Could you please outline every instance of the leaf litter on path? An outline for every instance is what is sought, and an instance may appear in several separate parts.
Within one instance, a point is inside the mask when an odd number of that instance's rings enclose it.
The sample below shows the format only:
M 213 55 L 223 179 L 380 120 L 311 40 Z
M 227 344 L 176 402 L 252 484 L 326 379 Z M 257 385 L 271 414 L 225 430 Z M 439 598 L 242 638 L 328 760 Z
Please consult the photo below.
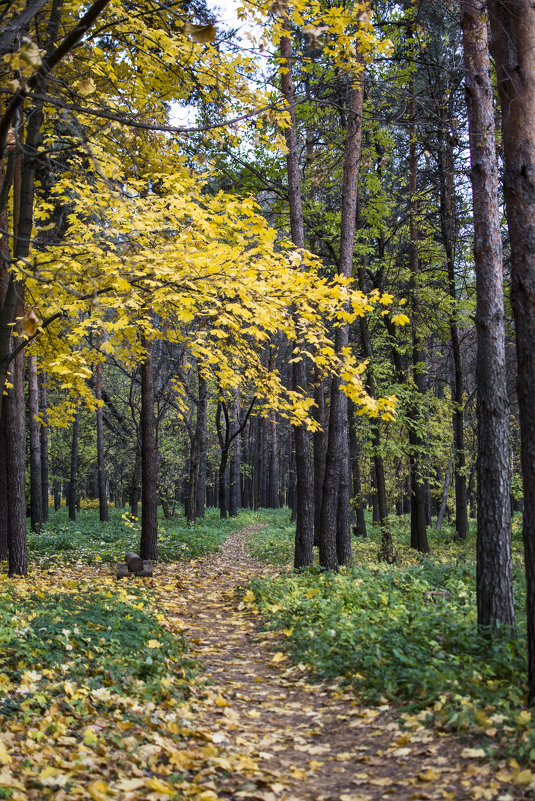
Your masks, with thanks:
M 0 795 L 17 801 L 82 799 L 128 801 L 172 799 L 270 801 L 377 801 L 381 799 L 496 799 L 502 801 L 533 798 L 534 777 L 530 769 L 511 763 L 488 764 L 476 748 L 467 748 L 451 736 L 428 729 L 417 717 L 401 722 L 394 709 L 363 707 L 347 689 L 309 682 L 303 665 L 290 665 L 276 633 L 259 631 L 253 592 L 244 591 L 251 578 L 269 573 L 270 568 L 253 560 L 246 549 L 252 526 L 230 536 L 220 552 L 191 562 L 159 565 L 157 578 L 144 581 L 138 593 L 103 577 L 98 569 L 74 565 L 64 576 L 33 575 L 31 589 L 45 597 L 64 581 L 64 589 L 82 598 L 95 582 L 105 589 L 113 610 L 113 602 L 130 603 L 133 611 L 155 601 L 164 630 L 187 637 L 191 655 L 203 665 L 201 675 L 194 680 L 180 659 L 164 661 L 161 652 L 168 644 L 169 633 L 156 631 L 145 641 L 148 671 L 161 659 L 157 694 L 143 673 L 117 688 L 104 671 L 103 686 L 90 686 L 97 654 L 87 651 L 86 680 L 72 676 L 72 660 L 51 668 L 22 671 L 17 686 L 5 672 L 0 675 L 5 710 L 22 699 L 16 714 L 4 711 L 0 736 Z M 59 631 L 68 656 L 82 646 L 75 627 Z M 13 594 L 31 591 L 21 582 Z

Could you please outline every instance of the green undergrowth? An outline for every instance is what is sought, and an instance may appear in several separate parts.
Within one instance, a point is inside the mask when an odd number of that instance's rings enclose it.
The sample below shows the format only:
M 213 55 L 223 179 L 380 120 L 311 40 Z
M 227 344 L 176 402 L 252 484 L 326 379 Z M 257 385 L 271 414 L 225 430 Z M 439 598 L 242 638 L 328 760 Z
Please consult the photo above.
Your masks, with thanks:
M 96 589 L 93 578 L 62 570 L 54 574 L 38 572 L 27 582 L 4 579 L 0 585 L 0 717 L 7 719 L 15 717 L 27 720 L 45 713 L 55 705 L 62 714 L 69 714 L 82 721 L 90 718 L 103 706 L 110 715 L 114 709 L 122 711 L 120 717 L 130 716 L 139 704 L 150 702 L 171 706 L 184 698 L 193 675 L 193 662 L 187 657 L 187 644 L 183 637 L 172 634 L 162 626 L 163 618 L 153 606 L 152 591 L 148 585 L 122 585 L 106 577 Z
M 268 628 L 283 630 L 286 648 L 295 662 L 304 664 L 318 679 L 340 679 L 353 685 L 360 699 L 370 703 L 403 703 L 406 716 L 420 715 L 446 729 L 474 735 L 489 754 L 508 754 L 524 760 L 535 759 L 535 735 L 532 716 L 526 709 L 525 586 L 522 569 L 519 521 L 514 524 L 514 553 L 518 632 L 515 640 L 504 632 L 491 639 L 478 632 L 476 621 L 474 531 L 466 543 L 453 542 L 450 529 L 430 533 L 431 556 L 421 557 L 405 545 L 409 532 L 406 518 L 393 526 L 397 562 L 394 566 L 378 563 L 379 534 L 371 530 L 367 541 L 354 541 L 354 562 L 336 575 L 321 573 L 316 566 L 300 574 L 286 572 L 278 577 L 254 581 L 251 586 Z M 292 531 L 287 514 L 254 534 L 251 546 L 256 557 L 279 564 L 292 562 Z
M 127 551 L 137 551 L 139 547 L 140 533 L 139 521 L 131 519 L 123 509 L 109 509 L 109 522 L 100 522 L 98 509 L 83 509 L 78 513 L 76 521 L 69 521 L 67 509 L 63 508 L 57 511 L 50 510 L 50 520 L 39 534 L 29 533 L 29 556 L 47 562 L 60 561 L 64 562 L 109 563 L 121 561 Z M 220 520 L 218 510 L 209 509 L 205 519 L 189 525 L 183 517 L 176 517 L 166 520 L 160 517 L 159 521 L 158 544 L 159 559 L 165 562 L 174 561 L 183 561 L 216 552 L 229 534 L 251 522 L 252 513 L 244 512 L 237 518 Z

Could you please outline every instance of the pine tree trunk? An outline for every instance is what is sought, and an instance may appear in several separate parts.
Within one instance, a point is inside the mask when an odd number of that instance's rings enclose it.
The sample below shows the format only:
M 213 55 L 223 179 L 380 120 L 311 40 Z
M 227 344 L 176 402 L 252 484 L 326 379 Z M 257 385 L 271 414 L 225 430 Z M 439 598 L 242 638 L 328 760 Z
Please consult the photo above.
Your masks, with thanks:
M 325 401 L 324 382 L 320 380 L 319 369 L 316 369 L 314 380 L 314 398 L 316 406 L 314 412 L 315 418 L 321 427 L 321 431 L 315 431 L 313 435 L 313 455 L 314 477 L 314 545 L 319 547 L 320 535 L 320 527 L 323 486 L 325 471 L 326 448 L 327 442 L 327 418 L 325 410 Z
M 305 425 L 295 426 L 296 512 L 296 524 L 294 565 L 296 569 L 311 565 L 313 558 L 314 514 L 314 480 L 309 435 Z M 281 89 L 287 105 L 291 124 L 285 128 L 285 139 L 288 150 L 287 157 L 288 193 L 292 240 L 297 249 L 303 249 L 305 244 L 299 164 L 299 150 L 297 138 L 295 114 L 295 90 L 292 77 L 292 65 L 291 41 L 289 36 L 283 36 L 280 41 L 280 55 L 285 61 L 285 68 L 281 75 Z M 294 361 L 292 381 L 294 391 L 307 392 L 307 378 L 305 361 Z M 290 28 L 286 20 L 285 27 Z
M 42 420 L 42 424 L 40 428 L 41 475 L 42 518 L 43 523 L 47 523 L 49 519 L 49 458 L 48 435 L 47 397 L 46 374 L 41 372 L 39 377 L 40 389 L 40 404 Z
M 512 627 L 515 623 L 511 555 L 509 436 L 509 414 L 506 379 L 502 252 L 493 100 L 485 6 L 471 0 L 461 0 L 461 17 L 470 142 L 474 229 L 474 243 L 477 295 L 476 323 L 477 345 L 478 493 L 477 589 L 478 623 L 486 628 L 501 624 Z M 516 160 L 518 140 L 513 144 L 507 134 L 511 102 L 517 110 L 523 108 L 523 97 L 508 98 L 503 92 L 506 66 L 501 47 L 495 54 L 503 112 L 504 142 L 506 150 L 506 196 L 512 251 L 512 298 L 517 324 L 519 390 L 526 363 L 521 344 L 525 321 L 518 301 L 519 279 L 522 268 L 519 263 L 517 249 L 528 230 L 522 207 L 522 220 L 516 219 L 517 203 L 527 203 L 520 186 L 513 188 L 509 181 L 515 171 L 510 159 Z M 530 581 L 528 577 L 528 638 L 531 624 L 531 663 L 532 687 L 535 693 L 535 548 L 530 559 L 528 544 L 527 573 L 532 565 L 531 610 L 529 604 Z M 535 21 L 533 10 L 518 4 L 520 25 L 533 28 Z M 494 35 L 503 35 L 497 16 L 497 4 L 492 0 L 488 6 L 495 28 Z M 533 542 L 535 517 L 529 523 L 529 513 L 525 521 L 525 534 Z M 521 431 L 526 410 L 525 396 L 519 391 Z M 529 386 L 529 413 L 533 420 L 533 386 Z M 525 153 L 518 150 L 520 185 Z M 531 461 L 529 470 L 533 471 L 535 443 L 532 439 Z M 534 231 L 533 201 L 530 212 L 532 236 Z M 530 129 L 522 127 L 519 133 L 522 140 Z M 532 350 L 527 357 L 534 368 L 534 354 Z M 523 19 L 520 5 L 532 20 Z M 535 514 L 535 483 L 532 508 Z M 515 195 L 518 188 L 520 196 L 512 198 L 508 191 Z M 529 348 L 535 348 L 535 342 L 532 338 Z M 532 262 L 532 287 L 535 275 Z M 528 125 L 534 125 L 534 116 Z M 528 68 L 533 73 L 533 64 Z
M 409 218 L 409 245 L 410 289 L 412 312 L 412 372 L 416 390 L 421 397 L 425 394 L 425 380 L 422 370 L 424 359 L 417 327 L 419 310 L 418 293 L 418 279 L 419 265 L 417 215 L 417 149 L 414 76 L 411 75 L 409 89 L 409 191 L 410 195 Z M 426 525 L 424 486 L 421 452 L 423 440 L 417 429 L 422 422 L 418 403 L 413 403 L 410 412 L 412 425 L 409 429 L 411 493 L 411 547 L 423 553 L 429 553 Z
M 153 345 L 143 337 L 142 342 L 146 352 L 146 356 L 141 367 L 141 418 L 140 422 L 141 436 L 141 482 L 142 498 L 140 555 L 141 559 L 156 561 L 158 556 L 157 547 L 157 534 L 158 530 L 157 515 L 157 464 L 156 459 L 154 405 Z
M 361 480 L 359 457 L 360 456 L 355 427 L 354 403 L 349 399 L 348 406 L 349 445 L 350 449 L 350 460 L 353 488 L 352 494 L 356 518 L 356 523 L 354 529 L 354 535 L 360 538 L 366 538 L 367 534 L 364 512 L 364 504 L 362 495 Z
M 320 534 L 319 557 L 321 566 L 328 570 L 337 570 L 339 565 L 348 561 L 351 555 L 351 543 L 349 505 L 348 411 L 347 406 L 347 397 L 339 385 L 339 379 L 334 378 L 332 382 L 326 457 L 320 521 Z M 339 273 L 347 278 L 352 277 L 354 240 L 355 236 L 362 133 L 362 116 L 364 97 L 364 63 L 362 59 L 360 74 L 351 76 L 352 84 L 349 90 L 347 127 L 343 167 Z M 338 354 L 349 346 L 349 323 L 336 328 L 335 345 Z
M 198 377 L 198 399 L 196 429 L 196 436 L 198 441 L 199 455 L 199 460 L 196 490 L 196 517 L 202 519 L 205 517 L 205 513 L 207 470 L 207 417 L 208 397 L 206 381 L 199 370 Z
M 68 506 L 69 510 L 69 518 L 72 522 L 76 520 L 77 483 L 78 463 L 79 437 L 79 427 L 80 413 L 77 408 L 73 423 L 71 447 L 70 473 L 69 486 Z
M 26 521 L 25 482 L 25 414 L 24 391 L 24 356 L 22 351 L 13 360 L 10 367 L 12 374 L 11 382 L 13 386 L 9 391 L 5 404 L 5 447 L 7 468 L 8 527 L 9 575 L 27 575 L 27 544 Z
M 103 419 L 103 410 L 102 405 L 98 405 L 96 412 L 96 432 L 97 454 L 98 492 L 100 522 L 108 522 L 108 509 L 106 487 L 106 473 L 104 459 L 104 442 Z M 96 386 L 95 393 L 97 402 L 102 402 L 102 363 L 99 359 L 96 366 Z
M 41 446 L 40 438 L 39 413 L 39 398 L 37 368 L 37 360 L 35 354 L 30 354 L 28 358 L 28 405 L 29 427 L 30 467 L 30 524 L 33 532 L 39 532 L 42 524 Z

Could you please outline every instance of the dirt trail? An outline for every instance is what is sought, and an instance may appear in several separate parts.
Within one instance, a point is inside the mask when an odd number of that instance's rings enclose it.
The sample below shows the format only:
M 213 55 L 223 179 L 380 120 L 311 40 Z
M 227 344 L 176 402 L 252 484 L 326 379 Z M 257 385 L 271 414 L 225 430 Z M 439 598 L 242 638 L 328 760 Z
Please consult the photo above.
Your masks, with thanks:
M 253 527 L 230 536 L 220 553 L 191 563 L 162 567 L 162 584 L 178 581 L 178 591 L 167 595 L 163 586 L 157 593 L 172 626 L 181 630 L 191 644 L 193 655 L 202 661 L 209 684 L 192 701 L 193 719 L 196 735 L 206 742 L 210 765 L 197 779 L 202 799 L 244 799 L 248 801 L 369 801 L 386 797 L 394 799 L 497 799 L 501 801 L 535 797 L 527 786 L 514 783 L 515 775 L 505 763 L 489 765 L 456 739 L 425 728 L 417 720 L 410 729 L 399 727 L 395 710 L 388 708 L 369 708 L 358 705 L 351 694 L 308 683 L 302 667 L 292 667 L 280 651 L 276 636 L 258 631 L 258 620 L 240 600 L 240 589 L 254 576 L 266 575 L 271 568 L 250 558 L 246 545 Z

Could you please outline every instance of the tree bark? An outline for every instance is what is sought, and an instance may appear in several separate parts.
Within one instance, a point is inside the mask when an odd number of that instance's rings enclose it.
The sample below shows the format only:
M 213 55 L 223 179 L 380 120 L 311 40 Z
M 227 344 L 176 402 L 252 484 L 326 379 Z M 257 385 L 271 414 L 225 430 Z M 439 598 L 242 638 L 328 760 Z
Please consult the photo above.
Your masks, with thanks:
M 141 418 L 140 422 L 141 436 L 141 475 L 142 501 L 140 555 L 142 560 L 157 560 L 157 534 L 158 530 L 157 515 L 157 469 L 155 439 L 154 396 L 153 355 L 152 343 L 142 336 L 142 343 L 146 351 L 146 355 L 141 367 Z
M 30 523 L 32 531 L 37 533 L 41 530 L 42 519 L 41 449 L 39 417 L 39 396 L 37 370 L 37 358 L 34 354 L 30 354 L 28 360 L 28 405 L 29 427 L 30 469 Z
M 419 269 L 417 212 L 417 132 L 416 125 L 414 76 L 411 75 L 409 86 L 409 241 L 410 290 L 412 313 L 412 373 L 416 392 L 422 397 L 425 393 L 425 377 L 423 373 L 424 355 L 422 351 L 420 338 L 417 328 L 419 311 L 418 290 L 417 286 Z M 425 513 L 424 479 L 422 468 L 422 455 L 423 439 L 418 429 L 422 424 L 420 404 L 413 402 L 410 415 L 412 424 L 409 429 L 411 493 L 411 547 L 423 553 L 428 553 L 430 549 L 428 544 Z
M 275 509 L 280 507 L 279 499 L 280 463 L 278 441 L 277 417 L 276 412 L 272 412 L 270 421 L 271 425 L 271 450 L 270 473 L 270 507 Z
M 474 0 L 461 0 L 461 17 L 470 142 L 474 229 L 474 244 L 477 290 L 476 328 L 477 336 L 477 417 L 478 421 L 477 578 L 478 623 L 486 628 L 501 624 L 512 627 L 515 623 L 511 555 L 509 436 L 509 414 L 506 380 L 502 253 L 492 83 L 490 71 L 485 7 Z M 513 288 L 511 293 L 517 326 L 520 419 L 521 429 L 526 418 L 526 396 L 522 394 L 521 386 L 527 363 L 531 363 L 533 373 L 535 350 L 526 355 L 523 349 L 524 318 L 518 293 L 523 294 L 521 255 L 523 236 L 534 236 L 533 199 L 528 213 L 527 197 L 522 197 L 524 180 L 522 176 L 525 154 L 523 140 L 535 122 L 535 114 L 528 120 L 523 119 L 523 100 L 521 96 L 509 97 L 510 85 L 503 47 L 498 47 L 495 56 L 503 112 L 504 142 L 506 149 L 506 197 L 512 250 Z M 533 542 L 535 517 L 528 514 L 524 519 L 527 541 L 526 570 L 532 577 L 530 606 L 530 580 L 528 576 L 528 639 L 531 625 L 531 653 L 532 699 L 535 691 L 535 549 L 530 552 L 529 541 Z M 532 34 L 535 21 L 533 10 L 525 3 L 499 4 L 491 0 L 488 6 L 494 26 L 493 35 L 508 37 L 508 26 L 502 31 L 498 17 L 505 8 L 519 10 L 519 24 Z M 520 113 L 522 127 L 512 142 L 510 135 L 511 103 L 515 108 L 513 115 Z M 535 440 L 531 439 L 531 462 L 527 468 L 534 477 Z M 530 63 L 524 76 L 533 85 L 534 63 Z M 533 393 L 527 406 L 533 422 Z M 533 499 L 532 514 L 535 514 L 535 483 L 532 483 Z M 529 348 L 535 348 L 532 327 Z M 535 272 L 532 263 L 531 272 L 533 289 Z M 519 187 L 513 187 L 515 174 L 519 182 Z M 518 171 L 513 165 L 518 156 Z M 532 382 L 529 389 L 531 394 L 535 388 Z M 509 86 L 504 95 L 504 81 Z
M 77 481 L 78 465 L 79 435 L 79 430 L 80 412 L 77 408 L 74 419 L 72 431 L 71 452 L 70 468 L 69 491 L 68 503 L 69 513 L 69 518 L 72 522 L 76 520 Z
M 314 481 L 309 433 L 305 425 L 301 425 L 294 428 L 295 444 L 296 495 L 296 523 L 294 567 L 298 569 L 311 565 L 313 560 L 314 514 Z M 285 139 L 288 150 L 287 157 L 288 195 L 292 241 L 298 249 L 304 249 L 305 244 L 300 175 L 299 168 L 299 153 L 294 106 L 295 102 L 295 90 L 292 77 L 291 56 L 291 40 L 289 36 L 282 36 L 280 43 L 280 55 L 285 61 L 285 68 L 281 75 L 281 89 L 287 105 L 291 124 L 285 128 Z M 294 361 L 292 381 L 294 392 L 306 392 L 307 386 L 306 366 L 304 360 Z M 289 29 L 287 20 L 285 27 Z
M 47 523 L 49 519 L 49 459 L 48 436 L 47 397 L 46 374 L 41 372 L 39 376 L 40 392 L 40 403 L 42 422 L 40 429 L 41 474 L 42 519 L 42 523 Z
M 25 439 L 24 386 L 24 356 L 22 350 L 11 363 L 11 382 L 13 386 L 7 395 L 5 407 L 5 446 L 7 469 L 8 527 L 9 575 L 27 575 L 27 544 L 26 521 L 25 484 Z
M 196 429 L 196 435 L 198 442 L 199 456 L 199 460 L 196 489 L 196 517 L 203 519 L 205 515 L 206 489 L 207 451 L 207 419 L 208 397 L 206 380 L 199 369 L 198 374 L 198 399 Z
M 351 539 L 349 519 L 348 398 L 339 386 L 339 379 L 334 378 L 332 382 L 327 447 L 320 522 L 320 535 L 319 558 L 321 566 L 328 570 L 337 570 L 339 565 L 347 562 L 351 555 Z M 355 237 L 362 134 L 362 116 L 364 97 L 364 63 L 361 59 L 361 69 L 358 75 L 350 76 L 352 83 L 349 91 L 347 125 L 343 167 L 339 273 L 347 278 L 351 278 L 353 266 L 353 253 Z M 349 344 L 349 322 L 336 328 L 335 343 L 336 351 L 341 354 Z
M 104 458 L 104 442 L 103 419 L 102 396 L 102 363 L 99 359 L 96 366 L 96 386 L 95 393 L 98 404 L 96 412 L 96 433 L 97 455 L 98 486 L 99 508 L 100 522 L 108 522 L 108 510 L 106 486 L 106 472 Z

